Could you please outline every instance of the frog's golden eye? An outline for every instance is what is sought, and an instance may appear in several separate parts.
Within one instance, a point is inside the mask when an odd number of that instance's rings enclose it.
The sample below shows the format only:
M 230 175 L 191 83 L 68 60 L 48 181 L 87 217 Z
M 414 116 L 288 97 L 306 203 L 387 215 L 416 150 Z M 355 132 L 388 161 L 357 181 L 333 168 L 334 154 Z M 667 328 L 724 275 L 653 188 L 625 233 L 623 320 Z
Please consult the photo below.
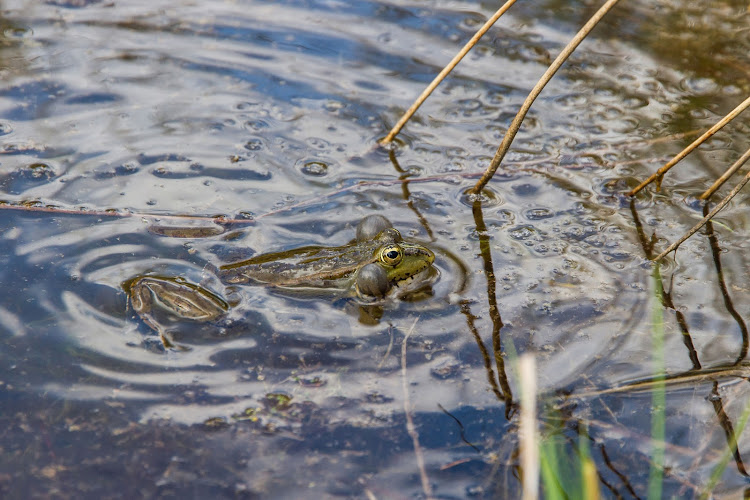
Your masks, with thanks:
M 403 251 L 400 246 L 396 245 L 387 245 L 381 249 L 380 254 L 380 258 L 381 262 L 385 264 L 390 266 L 394 266 L 398 264 L 402 260 L 403 256 Z

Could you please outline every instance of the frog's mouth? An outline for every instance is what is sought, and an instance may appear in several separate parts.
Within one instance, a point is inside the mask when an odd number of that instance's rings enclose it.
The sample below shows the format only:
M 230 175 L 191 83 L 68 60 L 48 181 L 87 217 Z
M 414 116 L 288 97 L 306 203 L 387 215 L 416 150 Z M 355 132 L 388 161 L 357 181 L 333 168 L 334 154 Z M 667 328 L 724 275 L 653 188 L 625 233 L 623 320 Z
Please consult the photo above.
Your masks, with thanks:
M 435 283 L 439 277 L 440 273 L 438 269 L 430 264 L 426 264 L 423 268 L 409 276 L 392 281 L 391 287 L 387 295 L 392 295 L 400 298 L 418 291 L 422 291 L 431 288 L 433 283 Z

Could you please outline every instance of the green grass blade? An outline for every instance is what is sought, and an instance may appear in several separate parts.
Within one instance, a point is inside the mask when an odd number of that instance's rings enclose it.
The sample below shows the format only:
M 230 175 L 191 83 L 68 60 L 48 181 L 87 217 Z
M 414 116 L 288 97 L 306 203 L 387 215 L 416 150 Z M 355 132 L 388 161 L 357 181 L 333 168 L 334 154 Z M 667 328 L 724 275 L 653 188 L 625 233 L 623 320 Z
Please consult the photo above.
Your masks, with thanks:
M 663 291 L 658 262 L 654 268 L 653 276 L 652 315 L 652 359 L 655 384 L 652 394 L 651 437 L 652 447 L 648 486 L 648 498 L 654 500 L 662 499 L 663 470 L 665 447 L 665 373 L 664 340 L 663 307 L 662 299 Z
M 713 471 L 709 480 L 709 481 L 700 497 L 701 500 L 708 499 L 712 491 L 718 483 L 734 451 L 728 445 L 719 462 Z M 739 437 L 742 433 L 750 416 L 750 401 L 746 405 L 735 429 L 736 442 L 739 442 Z

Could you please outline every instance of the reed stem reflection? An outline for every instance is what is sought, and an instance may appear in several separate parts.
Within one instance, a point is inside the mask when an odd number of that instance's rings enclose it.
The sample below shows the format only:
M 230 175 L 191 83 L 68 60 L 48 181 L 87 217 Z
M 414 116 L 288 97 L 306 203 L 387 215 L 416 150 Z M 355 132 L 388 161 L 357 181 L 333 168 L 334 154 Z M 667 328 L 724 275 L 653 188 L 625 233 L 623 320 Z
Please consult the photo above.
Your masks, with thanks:
M 721 251 L 717 236 L 713 228 L 713 224 L 710 219 L 706 224 L 706 229 L 714 263 L 717 273 L 718 282 L 725 306 L 730 315 L 734 318 L 738 325 L 742 336 L 742 343 L 740 352 L 734 364 L 740 364 L 747 356 L 750 343 L 750 337 L 747 326 L 741 315 L 737 311 L 734 306 L 726 285 L 720 257 Z M 703 207 L 704 217 L 710 211 L 708 202 Z
M 674 311 L 676 320 L 682 333 L 682 338 L 688 352 L 688 356 L 693 366 L 696 371 L 702 367 L 690 333 L 687 321 L 683 313 L 675 307 L 671 294 L 671 285 L 672 277 L 670 280 L 670 289 L 668 292 L 666 287 L 662 285 L 660 293 L 663 306 Z M 653 261 L 653 251 L 657 238 L 655 232 L 649 239 L 646 234 L 637 212 L 635 205 L 635 200 L 631 199 L 630 204 L 630 208 L 637 234 L 646 258 Z M 658 279 L 662 279 L 660 274 Z
M 464 302 L 462 306 L 462 311 L 467 318 L 467 323 L 476 340 L 485 362 L 485 366 L 488 372 L 488 379 L 497 397 L 506 404 L 506 418 L 510 417 L 513 404 L 512 392 L 507 377 L 503 354 L 503 348 L 500 334 L 503 324 L 497 304 L 496 291 L 496 282 L 490 247 L 490 240 L 484 220 L 481 205 L 481 198 L 477 197 L 472 206 L 472 211 L 479 240 L 480 250 L 484 265 L 484 270 L 487 281 L 487 290 L 488 310 L 492 325 L 492 348 L 494 361 L 497 368 L 497 378 L 495 382 L 495 376 L 489 354 L 474 323 L 477 317 L 472 314 L 468 303 Z

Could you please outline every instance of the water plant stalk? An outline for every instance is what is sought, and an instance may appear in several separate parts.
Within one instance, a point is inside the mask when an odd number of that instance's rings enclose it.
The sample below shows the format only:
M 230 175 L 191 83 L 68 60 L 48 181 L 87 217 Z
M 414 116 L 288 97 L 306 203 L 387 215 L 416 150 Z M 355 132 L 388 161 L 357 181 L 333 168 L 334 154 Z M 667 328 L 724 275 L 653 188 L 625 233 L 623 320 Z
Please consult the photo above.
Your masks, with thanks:
M 696 148 L 737 116 L 748 107 L 750 107 L 750 96 L 697 139 L 649 177 L 635 188 L 627 193 L 628 196 L 633 196 L 653 181 L 662 178 L 664 174 Z
M 604 16 L 617 4 L 618 0 L 608 0 L 589 20 L 566 46 L 548 68 L 529 94 L 511 123 L 489 166 L 476 184 L 470 191 L 474 194 L 479 193 L 493 176 L 510 147 L 527 113 L 535 100 L 557 71 L 572 53 Z
M 455 67 L 499 18 L 514 4 L 516 0 L 508 0 L 477 32 L 441 71 L 425 89 L 411 106 L 402 116 L 394 127 L 390 131 L 387 136 L 380 141 L 380 145 L 385 145 L 391 142 L 413 115 L 441 82 Z
M 750 147 L 720 178 L 716 180 L 712 186 L 699 196 L 699 199 L 706 200 L 728 180 L 731 175 L 732 175 L 750 159 Z
M 733 197 L 737 195 L 740 191 L 750 179 L 750 171 L 743 179 L 714 209 L 677 241 L 672 244 L 665 250 L 655 257 L 654 257 L 653 261 L 657 262 L 662 259 L 671 252 L 677 249 L 679 245 L 685 241 L 702 227 L 730 202 Z

